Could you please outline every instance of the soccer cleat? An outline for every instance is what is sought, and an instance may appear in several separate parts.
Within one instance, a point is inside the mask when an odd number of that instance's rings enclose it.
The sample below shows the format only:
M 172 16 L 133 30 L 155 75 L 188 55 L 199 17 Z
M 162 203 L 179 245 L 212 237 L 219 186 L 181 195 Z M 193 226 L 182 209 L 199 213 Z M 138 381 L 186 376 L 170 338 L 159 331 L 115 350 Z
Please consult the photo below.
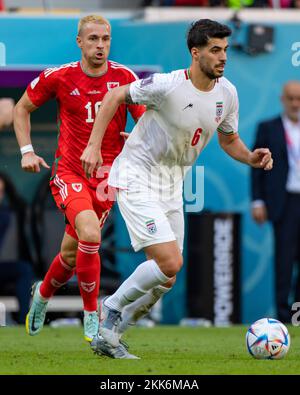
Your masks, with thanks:
M 31 294 L 33 297 L 31 306 L 29 311 L 26 317 L 26 322 L 25 324 L 27 333 L 32 336 L 36 335 L 42 330 L 44 323 L 47 309 L 48 301 L 43 301 L 39 293 L 39 291 L 42 281 L 40 281 L 33 284 Z
M 119 346 L 119 337 L 118 326 L 121 320 L 121 312 L 117 311 L 118 310 L 111 309 L 105 305 L 105 298 L 101 303 L 101 310 L 99 330 L 100 335 L 112 346 L 115 347 Z
M 86 312 L 85 310 L 84 315 L 84 321 L 83 319 L 84 327 L 84 339 L 90 343 L 97 334 L 99 329 L 99 318 L 97 313 L 95 312 Z
M 121 342 L 119 346 L 115 347 L 112 346 L 104 340 L 102 336 L 98 335 L 92 340 L 91 345 L 91 347 L 95 354 L 102 356 L 103 355 L 107 356 L 114 359 L 140 359 L 140 358 L 134 355 L 129 353 L 127 348 L 126 345 Z

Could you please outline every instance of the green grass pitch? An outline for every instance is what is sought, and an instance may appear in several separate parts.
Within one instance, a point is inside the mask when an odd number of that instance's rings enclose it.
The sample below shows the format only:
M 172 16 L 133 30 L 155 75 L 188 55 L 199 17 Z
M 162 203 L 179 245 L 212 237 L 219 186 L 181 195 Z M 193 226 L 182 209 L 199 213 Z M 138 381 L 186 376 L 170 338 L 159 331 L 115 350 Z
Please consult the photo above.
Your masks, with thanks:
M 141 357 L 141 360 L 115 360 L 105 357 L 100 357 L 92 353 L 88 344 L 83 339 L 82 328 L 64 328 L 54 329 L 47 327 L 37 336 L 31 337 L 26 334 L 24 327 L 14 327 L 0 328 L 0 374 L 94 374 L 98 375 L 115 374 L 143 374 L 147 375 L 156 374 L 194 374 L 198 375 L 209 374 L 300 374 L 300 340 L 298 327 L 289 327 L 291 338 L 291 347 L 285 359 L 281 360 L 255 360 L 246 352 L 245 341 L 246 326 L 236 326 L 228 328 L 184 328 L 176 326 L 161 326 L 153 328 L 135 328 L 130 330 L 124 339 L 130 344 L 130 351 Z

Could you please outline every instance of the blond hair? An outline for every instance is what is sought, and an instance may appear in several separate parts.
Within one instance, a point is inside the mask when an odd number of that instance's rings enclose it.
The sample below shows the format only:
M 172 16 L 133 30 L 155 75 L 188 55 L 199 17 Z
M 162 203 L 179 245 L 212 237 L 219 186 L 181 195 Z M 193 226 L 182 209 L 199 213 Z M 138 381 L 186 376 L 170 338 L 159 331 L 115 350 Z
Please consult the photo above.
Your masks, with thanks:
M 103 24 L 108 26 L 109 28 L 109 30 L 111 30 L 111 26 L 109 21 L 105 18 L 99 15 L 87 15 L 79 20 L 78 27 L 78 35 L 80 35 L 84 26 L 89 23 Z

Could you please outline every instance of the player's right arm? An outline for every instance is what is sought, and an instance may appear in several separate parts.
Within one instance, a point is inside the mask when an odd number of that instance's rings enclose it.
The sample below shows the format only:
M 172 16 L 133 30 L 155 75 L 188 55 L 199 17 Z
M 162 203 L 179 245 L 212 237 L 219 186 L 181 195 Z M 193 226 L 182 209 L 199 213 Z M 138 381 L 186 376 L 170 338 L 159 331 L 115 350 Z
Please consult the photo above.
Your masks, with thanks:
M 31 172 L 40 172 L 40 165 L 48 169 L 50 168 L 44 160 L 44 159 L 35 154 L 32 146 L 30 134 L 31 129 L 30 116 L 31 112 L 35 111 L 38 107 L 34 105 L 28 96 L 26 91 L 16 105 L 14 109 L 14 128 L 18 143 L 21 150 L 22 154 L 21 166 L 24 171 Z

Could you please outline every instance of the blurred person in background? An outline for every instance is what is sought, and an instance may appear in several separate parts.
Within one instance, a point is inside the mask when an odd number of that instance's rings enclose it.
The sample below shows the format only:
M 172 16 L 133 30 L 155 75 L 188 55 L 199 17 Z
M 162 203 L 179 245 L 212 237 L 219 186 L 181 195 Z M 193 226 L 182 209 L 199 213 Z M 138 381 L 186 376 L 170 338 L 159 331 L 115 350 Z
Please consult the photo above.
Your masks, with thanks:
M 24 324 L 30 301 L 30 288 L 33 278 L 33 271 L 29 262 L 21 259 L 16 261 L 16 260 L 0 261 L 0 290 L 5 292 L 8 288 L 13 288 L 13 291 L 18 301 L 19 309 L 16 315 L 15 319 L 18 324 Z M 0 174 L 0 251 L 2 250 L 4 241 L 12 221 L 12 215 L 14 210 L 18 210 L 22 204 L 12 183 L 5 174 Z M 17 228 L 15 232 L 19 232 Z
M 0 100 L 0 130 L 1 130 L 11 125 L 13 121 L 13 114 L 14 104 L 15 104 L 13 99 L 9 98 L 3 98 L 1 99 Z
M 290 7 L 292 8 L 296 8 L 300 9 L 300 0 L 292 0 L 291 5 Z
M 271 8 L 276 8 L 274 9 L 283 8 L 287 8 L 291 7 L 292 0 L 268 0 L 269 6 Z
M 289 324 L 291 316 L 289 297 L 292 290 L 292 284 L 294 264 L 298 257 L 298 275 L 295 292 L 295 300 L 300 302 L 300 267 L 299 263 L 300 229 L 300 81 L 289 81 L 284 85 L 281 98 L 283 113 L 273 119 L 261 122 L 258 126 L 254 148 L 262 146 L 269 148 L 272 152 L 274 160 L 274 166 L 272 172 L 265 172 L 261 169 L 251 169 L 252 183 L 252 217 L 259 225 L 269 220 L 273 226 L 275 245 L 275 299 L 278 319 Z

